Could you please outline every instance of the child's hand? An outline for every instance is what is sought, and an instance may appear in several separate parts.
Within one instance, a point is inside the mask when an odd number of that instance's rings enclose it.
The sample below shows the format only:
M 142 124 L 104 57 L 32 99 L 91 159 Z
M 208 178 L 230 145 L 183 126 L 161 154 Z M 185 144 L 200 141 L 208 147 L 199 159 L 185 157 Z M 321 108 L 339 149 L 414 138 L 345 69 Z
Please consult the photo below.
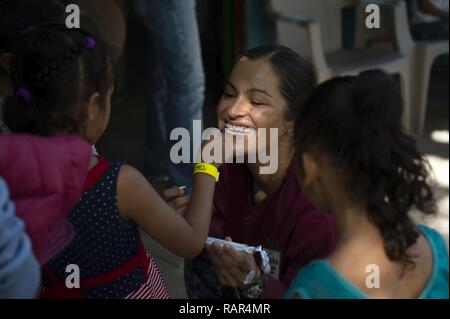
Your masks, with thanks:
M 181 215 L 184 215 L 186 209 L 189 202 L 191 196 L 190 194 L 186 194 L 184 189 L 175 186 L 175 187 L 170 188 L 163 191 L 163 197 L 166 202 L 178 213 Z
M 241 143 L 234 139 L 231 135 L 226 137 L 226 133 L 222 132 L 219 141 L 215 140 L 203 140 L 197 157 L 202 161 L 213 165 L 219 168 L 222 164 L 227 163 L 231 163 L 235 157 L 245 156 L 246 150 L 245 146 L 250 144 L 254 144 L 256 140 L 254 135 L 248 136 L 246 140 L 242 139 Z M 211 157 L 205 158 L 204 154 L 208 157 L 212 150 L 217 151 L 221 155 L 214 156 L 212 159 Z
M 206 245 L 206 251 L 222 285 L 234 288 L 244 288 L 251 283 L 246 283 L 245 280 L 248 275 L 253 270 L 255 274 L 253 281 L 254 282 L 260 278 L 261 272 L 257 265 L 253 255 L 243 252 L 238 252 L 228 245 L 221 247 L 219 244 L 215 243 L 212 245 Z M 231 242 L 231 238 L 227 237 L 226 240 Z

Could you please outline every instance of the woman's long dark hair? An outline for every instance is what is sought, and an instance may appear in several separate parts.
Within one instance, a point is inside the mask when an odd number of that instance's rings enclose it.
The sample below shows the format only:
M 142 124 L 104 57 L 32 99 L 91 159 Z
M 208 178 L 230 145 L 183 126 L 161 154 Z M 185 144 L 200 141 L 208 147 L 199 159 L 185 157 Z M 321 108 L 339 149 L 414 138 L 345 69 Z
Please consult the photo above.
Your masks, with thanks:
M 433 191 L 429 181 L 429 166 L 422 154 L 418 151 L 415 139 L 405 133 L 402 124 L 403 102 L 395 79 L 381 71 L 374 70 L 365 72 L 355 77 L 342 77 L 333 79 L 318 86 L 303 104 L 295 125 L 296 129 L 295 137 L 296 147 L 299 153 L 307 151 L 314 147 L 329 158 L 331 163 L 340 173 L 346 190 L 354 201 L 365 204 L 369 219 L 380 231 L 383 237 L 386 254 L 391 260 L 400 262 L 406 267 L 415 265 L 411 257 L 406 250 L 415 243 L 419 235 L 414 224 L 409 215 L 410 209 L 416 206 L 423 214 L 432 215 L 435 211 Z

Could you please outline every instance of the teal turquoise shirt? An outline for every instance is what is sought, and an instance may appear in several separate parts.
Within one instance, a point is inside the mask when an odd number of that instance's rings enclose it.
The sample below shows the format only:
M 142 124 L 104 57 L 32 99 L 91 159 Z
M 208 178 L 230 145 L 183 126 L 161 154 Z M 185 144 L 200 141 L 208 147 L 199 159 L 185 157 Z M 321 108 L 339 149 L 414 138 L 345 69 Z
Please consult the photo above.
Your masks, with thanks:
M 292 283 L 289 291 L 285 294 L 285 298 L 291 298 L 296 292 L 301 298 L 308 299 L 364 299 L 369 298 L 345 278 L 336 270 L 331 265 L 327 260 L 322 259 L 314 261 L 301 269 Z M 449 299 L 449 258 L 446 245 L 440 234 L 434 230 L 419 224 L 418 229 L 424 236 L 427 240 L 432 250 L 433 258 L 433 268 L 431 276 L 425 288 L 419 298 L 424 299 Z

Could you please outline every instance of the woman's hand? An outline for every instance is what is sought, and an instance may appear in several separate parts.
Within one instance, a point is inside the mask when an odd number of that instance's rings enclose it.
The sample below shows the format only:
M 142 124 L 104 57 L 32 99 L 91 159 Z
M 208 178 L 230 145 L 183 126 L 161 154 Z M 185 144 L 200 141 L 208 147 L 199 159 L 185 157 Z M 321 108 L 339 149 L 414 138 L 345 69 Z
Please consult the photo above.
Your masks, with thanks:
M 185 211 L 190 200 L 191 195 L 190 194 L 186 194 L 184 190 L 179 188 L 180 187 L 174 187 L 170 188 L 163 191 L 163 197 L 166 202 L 180 215 L 184 215 Z
M 222 248 L 219 244 L 215 243 L 211 245 L 206 245 L 206 249 L 210 260 L 217 273 L 220 283 L 224 286 L 235 288 L 243 288 L 257 281 L 261 275 L 261 271 L 257 265 L 254 256 L 251 254 L 234 250 L 231 246 L 225 244 Z M 246 277 L 251 271 L 255 271 L 255 276 L 252 282 L 248 283 L 244 282 Z M 227 237 L 226 240 L 231 242 L 231 238 Z

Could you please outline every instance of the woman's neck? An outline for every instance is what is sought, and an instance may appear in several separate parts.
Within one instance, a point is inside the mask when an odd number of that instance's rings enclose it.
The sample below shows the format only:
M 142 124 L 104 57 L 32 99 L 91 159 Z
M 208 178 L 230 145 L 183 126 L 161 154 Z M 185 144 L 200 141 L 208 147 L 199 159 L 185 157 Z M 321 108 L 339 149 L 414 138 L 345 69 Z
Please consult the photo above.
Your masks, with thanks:
M 287 172 L 292 160 L 294 153 L 291 146 L 285 145 L 281 145 L 280 142 L 278 153 L 278 168 L 274 174 L 260 174 L 260 168 L 268 164 L 264 165 L 260 163 L 252 163 L 254 164 L 247 163 L 247 167 L 248 167 L 253 177 L 255 189 L 255 192 L 259 191 L 263 191 L 265 195 L 269 195 L 273 193 L 279 189 L 283 183 L 285 179 Z

